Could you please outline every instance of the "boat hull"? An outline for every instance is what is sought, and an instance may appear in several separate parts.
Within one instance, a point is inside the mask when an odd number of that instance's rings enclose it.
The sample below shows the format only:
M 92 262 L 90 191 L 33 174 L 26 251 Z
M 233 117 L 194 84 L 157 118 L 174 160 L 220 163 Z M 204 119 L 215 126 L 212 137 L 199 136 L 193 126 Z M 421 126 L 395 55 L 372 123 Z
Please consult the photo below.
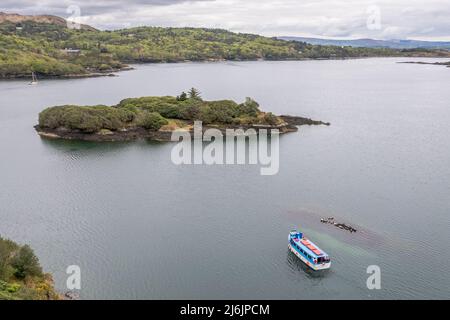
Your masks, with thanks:
M 319 264 L 314 264 L 309 261 L 300 254 L 296 249 L 292 247 L 292 246 L 289 242 L 288 246 L 289 250 L 293 253 L 304 263 L 310 268 L 315 271 L 324 270 L 329 269 L 331 266 L 331 262 Z

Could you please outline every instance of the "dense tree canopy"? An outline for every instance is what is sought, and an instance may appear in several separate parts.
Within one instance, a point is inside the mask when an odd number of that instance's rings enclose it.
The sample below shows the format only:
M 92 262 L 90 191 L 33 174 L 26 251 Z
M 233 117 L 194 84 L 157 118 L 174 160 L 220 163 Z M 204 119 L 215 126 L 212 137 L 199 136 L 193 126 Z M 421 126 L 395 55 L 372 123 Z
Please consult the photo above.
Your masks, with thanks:
M 249 60 L 264 59 L 268 60 L 309 59 L 381 56 L 436 55 L 435 51 L 424 50 L 418 51 L 405 50 L 361 48 L 311 45 L 306 43 L 280 40 L 251 34 L 233 33 L 221 29 L 141 27 L 112 31 L 84 30 L 72 30 L 60 25 L 47 24 L 28 21 L 21 24 L 22 29 L 17 29 L 15 24 L 7 22 L 0 24 L 0 78 L 23 76 L 28 76 L 33 70 L 42 76 L 59 76 L 97 72 L 108 72 L 120 69 L 127 63 L 148 62 L 168 62 L 222 60 Z
M 243 103 L 239 104 L 231 100 L 206 101 L 201 98 L 198 90 L 192 88 L 189 97 L 182 94 L 177 97 L 170 96 L 131 98 L 125 99 L 115 106 L 79 106 L 67 105 L 48 108 L 41 112 L 39 116 L 39 127 L 52 129 L 63 128 L 89 133 L 99 132 L 104 129 L 112 131 L 140 127 L 150 130 L 157 130 L 175 120 L 188 124 L 196 120 L 201 121 L 205 124 L 215 124 L 219 125 L 230 124 L 236 125 L 255 124 L 267 124 L 274 125 L 280 122 L 279 118 L 269 113 L 265 113 L 259 110 L 259 104 L 249 97 Z

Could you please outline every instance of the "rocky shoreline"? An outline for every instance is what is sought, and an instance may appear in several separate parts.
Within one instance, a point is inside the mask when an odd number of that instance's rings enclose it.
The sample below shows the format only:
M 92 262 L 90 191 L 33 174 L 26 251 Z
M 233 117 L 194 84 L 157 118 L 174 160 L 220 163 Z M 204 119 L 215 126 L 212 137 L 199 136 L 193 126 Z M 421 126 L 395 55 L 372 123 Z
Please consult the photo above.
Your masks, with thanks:
M 399 62 L 397 63 L 408 64 L 417 64 L 430 65 L 434 65 L 445 66 L 450 68 L 450 61 L 448 62 L 433 62 L 415 61 L 402 61 L 404 62 Z
M 104 130 L 94 133 L 88 133 L 78 130 L 72 130 L 65 128 L 49 129 L 51 128 L 41 128 L 38 124 L 34 128 L 41 137 L 53 139 L 78 140 L 97 142 L 122 142 L 127 141 L 142 140 L 146 139 L 155 141 L 166 142 L 171 141 L 171 137 L 174 130 L 148 130 L 141 127 L 137 127 L 114 131 Z M 298 131 L 298 126 L 305 125 L 330 125 L 330 123 L 313 120 L 308 118 L 285 115 L 279 117 L 285 121 L 280 125 L 259 125 L 235 126 L 203 125 L 203 131 L 214 128 L 219 130 L 226 136 L 226 129 L 244 129 L 242 130 L 255 129 L 258 133 L 261 128 L 270 131 L 272 129 L 278 129 L 281 134 Z M 189 129 L 181 129 L 193 134 L 194 130 L 192 125 Z
M 62 79 L 60 80 L 67 79 L 79 79 L 86 78 L 109 77 L 117 77 L 116 73 L 118 72 L 134 70 L 134 68 L 127 65 L 126 67 L 110 70 L 103 72 L 98 71 L 98 72 L 81 73 L 77 74 L 53 75 L 43 75 L 39 74 L 37 75 L 38 79 Z M 17 75 L 0 76 L 0 80 L 15 80 L 30 79 L 30 74 L 15 74 Z

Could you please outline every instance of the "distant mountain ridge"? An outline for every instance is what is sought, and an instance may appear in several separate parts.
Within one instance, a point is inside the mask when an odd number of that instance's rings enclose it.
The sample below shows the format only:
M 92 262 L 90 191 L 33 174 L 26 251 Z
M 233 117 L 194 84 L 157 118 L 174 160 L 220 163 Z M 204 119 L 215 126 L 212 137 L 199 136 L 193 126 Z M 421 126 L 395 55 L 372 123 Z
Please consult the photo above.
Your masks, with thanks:
M 276 37 L 279 39 L 290 41 L 294 41 L 305 42 L 309 44 L 316 45 L 348 46 L 356 47 L 379 48 L 406 49 L 424 48 L 429 49 L 450 49 L 450 42 L 438 41 L 405 40 L 386 40 L 366 39 L 344 40 L 323 39 L 319 38 L 299 37 L 291 37 L 287 36 L 285 37 Z
M 2 12 L 0 12 L 0 23 L 12 23 L 19 24 L 27 22 L 41 23 L 46 24 L 51 24 L 61 26 L 67 26 L 67 20 L 63 18 L 57 16 L 47 15 L 27 15 L 13 14 L 15 13 L 10 14 Z M 95 31 L 96 29 L 90 26 L 81 24 L 81 29 Z

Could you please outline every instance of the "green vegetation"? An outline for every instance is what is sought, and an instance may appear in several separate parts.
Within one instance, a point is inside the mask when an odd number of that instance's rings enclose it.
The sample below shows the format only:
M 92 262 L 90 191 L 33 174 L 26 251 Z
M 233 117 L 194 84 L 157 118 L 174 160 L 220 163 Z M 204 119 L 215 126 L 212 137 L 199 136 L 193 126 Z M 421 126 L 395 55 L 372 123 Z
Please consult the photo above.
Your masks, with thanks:
M 120 129 L 124 123 L 131 122 L 134 118 L 136 113 L 129 110 L 105 106 L 85 106 L 81 107 L 77 106 L 68 105 L 66 106 L 57 107 L 47 109 L 40 113 L 39 118 L 39 123 L 41 127 L 53 128 L 64 127 L 70 129 L 77 129 L 86 132 L 95 132 L 101 129 L 116 130 Z
M 26 21 L 21 24 L 21 28 L 17 29 L 15 23 L 7 22 L 0 23 L 0 78 L 28 77 L 33 70 L 40 76 L 57 76 L 80 75 L 98 72 L 111 72 L 125 67 L 127 63 L 196 61 L 217 60 L 255 60 L 259 59 L 272 60 L 318 59 L 385 56 L 413 56 L 436 55 L 437 51 L 421 49 L 415 50 L 377 49 L 312 45 L 300 42 L 287 41 L 250 34 L 234 33 L 219 29 L 142 27 L 112 31 L 102 31 L 86 28 L 79 30 L 68 29 L 63 25 Z M 66 50 L 71 48 L 75 51 Z
M 193 121 L 198 120 L 208 125 L 247 125 L 258 124 L 275 125 L 282 122 L 279 118 L 273 114 L 260 111 L 258 103 L 251 98 L 247 98 L 245 102 L 239 104 L 231 100 L 207 101 L 202 99 L 198 90 L 192 88 L 188 94 L 184 93 L 177 97 L 170 96 L 133 98 L 125 99 L 115 106 L 77 106 L 69 105 L 47 108 L 39 114 L 39 127 L 43 129 L 62 129 L 75 130 L 86 133 L 94 133 L 106 130 L 113 131 L 140 128 L 156 131 L 167 125 L 179 127 L 192 125 Z
M 140 121 L 138 122 L 139 126 L 140 126 L 146 129 L 153 130 L 158 130 L 163 126 L 168 124 L 168 121 L 158 113 L 156 112 L 145 112 Z
M 0 300 L 17 300 L 28 299 L 39 300 L 58 299 L 59 297 L 53 288 L 51 276 L 43 273 L 38 259 L 31 248 L 27 245 L 20 246 L 12 241 L 0 237 Z

